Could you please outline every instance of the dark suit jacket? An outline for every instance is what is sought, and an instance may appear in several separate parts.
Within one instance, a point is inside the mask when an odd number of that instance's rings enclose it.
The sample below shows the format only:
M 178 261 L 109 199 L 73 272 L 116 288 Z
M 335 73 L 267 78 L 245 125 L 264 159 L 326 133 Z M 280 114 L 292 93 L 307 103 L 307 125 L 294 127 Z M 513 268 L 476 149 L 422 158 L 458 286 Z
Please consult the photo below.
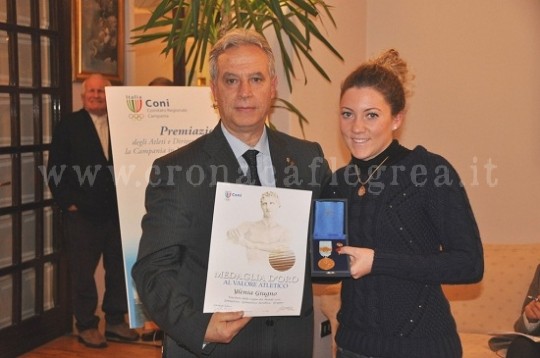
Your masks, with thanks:
M 138 259 L 133 268 L 132 273 L 140 297 L 151 317 L 167 335 L 164 342 L 164 357 L 210 357 L 258 358 L 271 357 L 272 351 L 282 357 L 311 357 L 313 340 L 313 315 L 310 270 L 307 266 L 302 313 L 300 317 L 269 317 L 255 318 L 228 344 L 209 344 L 202 350 L 203 339 L 211 314 L 202 314 L 214 207 L 215 187 L 217 182 L 239 182 L 244 178 L 239 165 L 219 125 L 213 131 L 182 148 L 155 161 L 146 195 L 146 206 L 147 212 L 142 221 L 143 232 L 139 248 Z M 322 187 L 330 178 L 331 173 L 320 146 L 316 143 L 304 141 L 267 128 L 268 137 L 277 187 L 312 190 L 314 199 L 318 197 Z
M 529 286 L 527 294 L 528 296 L 537 297 L 540 293 L 540 263 L 536 269 L 534 276 Z M 540 336 L 540 326 L 533 330 L 532 332 L 528 331 L 525 325 L 523 314 L 521 314 L 516 321 L 514 325 L 514 329 L 518 332 L 526 333 L 531 335 Z M 526 297 L 523 304 L 521 312 L 523 313 L 525 306 L 529 304 L 530 299 Z
M 95 217 L 109 217 L 117 214 L 117 203 L 112 164 L 112 154 L 109 146 L 109 160 L 107 160 L 103 152 L 100 140 L 90 115 L 84 108 L 64 118 L 56 127 L 53 135 L 47 170 L 49 186 L 56 201 L 60 208 L 65 211 L 70 205 L 74 204 L 78 207 L 79 213 Z

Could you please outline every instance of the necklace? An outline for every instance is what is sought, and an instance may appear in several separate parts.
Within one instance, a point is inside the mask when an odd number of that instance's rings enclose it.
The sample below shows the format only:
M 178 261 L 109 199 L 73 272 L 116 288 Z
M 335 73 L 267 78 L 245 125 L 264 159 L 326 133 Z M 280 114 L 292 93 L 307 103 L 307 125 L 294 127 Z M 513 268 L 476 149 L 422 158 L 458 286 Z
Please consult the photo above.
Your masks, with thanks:
M 372 172 L 367 179 L 367 180 L 363 181 L 361 180 L 359 167 L 356 164 L 354 167 L 358 178 L 358 182 L 361 184 L 359 189 L 358 190 L 358 196 L 362 197 L 366 194 L 366 190 L 365 185 L 369 183 L 373 176 L 378 170 L 387 160 L 389 157 L 388 155 Z

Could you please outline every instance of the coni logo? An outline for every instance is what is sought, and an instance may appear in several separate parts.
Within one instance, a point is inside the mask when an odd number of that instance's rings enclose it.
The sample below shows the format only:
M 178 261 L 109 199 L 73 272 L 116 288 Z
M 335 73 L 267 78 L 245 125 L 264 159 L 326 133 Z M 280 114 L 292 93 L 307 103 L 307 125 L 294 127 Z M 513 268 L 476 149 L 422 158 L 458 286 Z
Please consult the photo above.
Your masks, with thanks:
M 126 104 L 128 108 L 132 113 L 129 114 L 129 118 L 135 120 L 141 120 L 144 118 L 144 114 L 138 113 L 142 110 L 143 104 L 142 97 L 137 95 L 129 95 L 131 96 L 126 96 Z
M 242 197 L 242 194 L 233 192 L 228 190 L 224 192 L 225 200 L 228 201 L 232 198 L 241 197 Z

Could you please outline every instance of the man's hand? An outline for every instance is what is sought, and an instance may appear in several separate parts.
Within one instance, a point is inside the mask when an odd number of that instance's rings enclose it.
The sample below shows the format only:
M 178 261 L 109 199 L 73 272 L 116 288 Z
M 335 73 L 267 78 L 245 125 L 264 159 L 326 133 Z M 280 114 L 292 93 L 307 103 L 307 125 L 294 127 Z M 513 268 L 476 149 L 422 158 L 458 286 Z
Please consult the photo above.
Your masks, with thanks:
M 525 315 L 530 323 L 535 323 L 539 321 L 540 319 L 540 303 L 537 299 L 533 299 L 530 303 L 526 305 L 524 311 Z M 540 298 L 540 294 L 539 296 L 536 298 Z
M 213 313 L 207 328 L 204 341 L 208 343 L 230 343 L 232 340 L 238 333 L 251 319 L 251 317 L 244 317 L 242 312 L 229 312 L 223 313 L 217 312 Z

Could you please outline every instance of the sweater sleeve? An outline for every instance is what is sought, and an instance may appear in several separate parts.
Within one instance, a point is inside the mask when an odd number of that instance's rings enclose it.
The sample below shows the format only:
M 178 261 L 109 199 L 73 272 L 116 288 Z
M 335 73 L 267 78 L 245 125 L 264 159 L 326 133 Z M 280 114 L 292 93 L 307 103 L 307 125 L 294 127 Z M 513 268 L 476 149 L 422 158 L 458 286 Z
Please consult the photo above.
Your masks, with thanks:
M 478 282 L 483 277 L 483 251 L 479 231 L 467 196 L 456 171 L 444 158 L 425 151 L 419 163 L 425 163 L 422 171 L 416 172 L 426 174 L 413 179 L 411 175 L 405 180 L 412 179 L 407 184 L 399 187 L 400 192 L 393 192 L 383 209 L 384 217 L 389 219 L 384 224 L 390 227 L 379 232 L 392 237 L 393 244 L 375 249 L 375 253 L 372 274 L 383 274 L 429 284 L 453 284 Z

